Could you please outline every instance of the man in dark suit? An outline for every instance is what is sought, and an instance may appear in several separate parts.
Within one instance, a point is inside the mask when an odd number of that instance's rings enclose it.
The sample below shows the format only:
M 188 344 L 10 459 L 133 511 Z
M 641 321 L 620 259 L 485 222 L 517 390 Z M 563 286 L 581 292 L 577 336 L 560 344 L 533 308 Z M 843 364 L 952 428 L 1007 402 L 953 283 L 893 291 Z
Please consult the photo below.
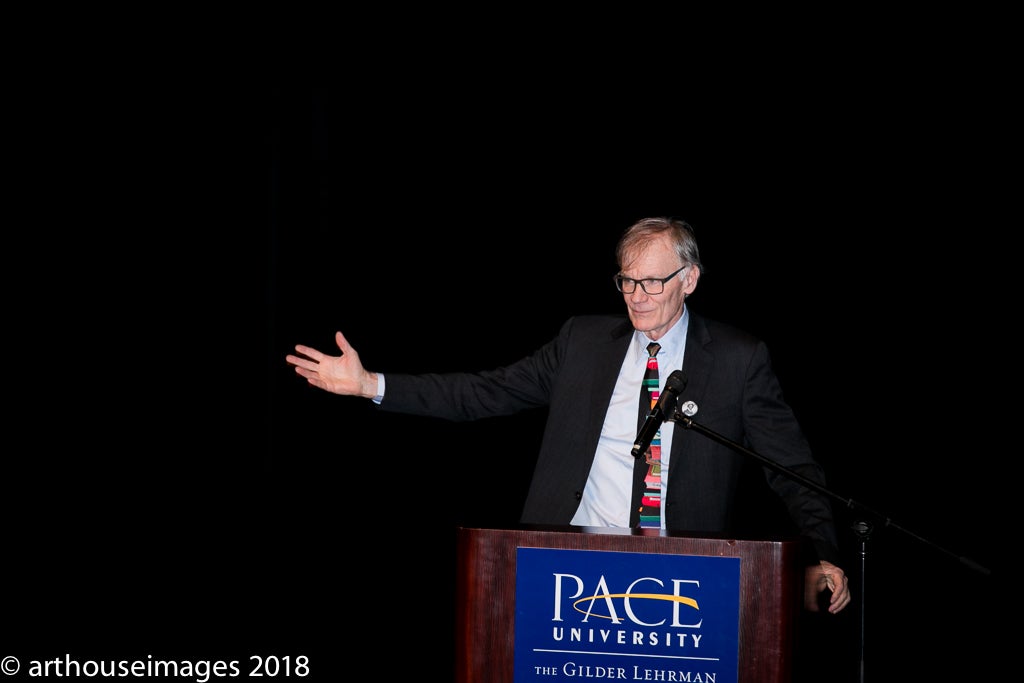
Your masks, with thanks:
M 368 371 L 340 331 L 335 334 L 341 356 L 329 356 L 301 344 L 286 359 L 311 385 L 337 394 L 371 397 L 383 410 L 462 421 L 509 414 L 545 405 L 550 413 L 520 521 L 527 524 L 593 527 L 636 527 L 641 516 L 664 530 L 701 533 L 728 533 L 744 455 L 712 439 L 666 421 L 659 428 L 652 457 L 633 457 L 641 408 L 671 378 L 684 382 L 688 409 L 698 411 L 701 425 L 824 487 L 824 477 L 773 372 L 765 344 L 736 328 L 704 318 L 688 309 L 684 301 L 695 289 L 703 268 L 691 227 L 679 219 L 647 218 L 627 228 L 615 251 L 620 269 L 614 280 L 625 301 L 628 316 L 581 316 L 568 319 L 555 338 L 524 359 L 504 367 L 476 373 L 416 374 L 383 374 Z M 811 541 L 818 560 L 808 572 L 806 606 L 816 611 L 818 592 L 830 591 L 828 611 L 836 614 L 850 603 L 849 580 L 838 564 L 840 554 L 829 499 L 766 467 L 766 481 L 783 502 L 800 532 Z M 655 357 L 659 373 L 657 387 L 644 385 L 645 371 Z

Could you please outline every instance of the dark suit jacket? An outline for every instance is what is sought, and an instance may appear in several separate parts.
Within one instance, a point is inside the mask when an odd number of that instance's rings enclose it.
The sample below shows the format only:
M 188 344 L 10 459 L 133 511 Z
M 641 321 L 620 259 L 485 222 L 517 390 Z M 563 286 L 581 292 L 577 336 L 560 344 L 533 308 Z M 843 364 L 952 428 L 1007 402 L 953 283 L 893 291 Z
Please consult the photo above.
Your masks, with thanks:
M 557 337 L 527 357 L 508 366 L 484 372 L 409 375 L 386 373 L 386 395 L 380 407 L 384 410 L 463 421 L 508 414 L 535 407 L 548 406 L 549 416 L 521 518 L 524 524 L 568 525 L 576 512 L 593 461 L 605 413 L 634 328 L 626 316 L 577 316 L 564 323 Z M 698 316 L 691 308 L 683 369 L 689 381 L 679 400 L 694 400 L 699 410 L 694 421 L 824 486 L 824 477 L 790 408 L 784 401 L 765 343 L 736 328 Z M 686 532 L 728 533 L 740 474 L 747 457 L 691 429 L 676 428 L 672 443 L 672 464 L 664 501 L 667 529 Z M 829 500 L 778 473 L 764 469 L 770 486 L 783 500 L 798 529 L 813 542 L 819 557 L 838 563 L 836 534 Z

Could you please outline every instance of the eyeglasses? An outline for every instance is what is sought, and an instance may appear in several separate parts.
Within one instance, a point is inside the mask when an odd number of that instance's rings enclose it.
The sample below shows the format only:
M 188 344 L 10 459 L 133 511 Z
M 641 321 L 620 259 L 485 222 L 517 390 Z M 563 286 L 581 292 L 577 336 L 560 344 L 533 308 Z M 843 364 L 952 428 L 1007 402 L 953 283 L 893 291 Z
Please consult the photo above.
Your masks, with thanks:
M 633 293 L 638 283 L 647 295 L 654 295 L 662 293 L 666 282 L 687 268 L 691 264 L 687 264 L 664 278 L 650 278 L 639 280 L 626 277 L 620 274 L 614 275 L 614 281 L 618 291 L 624 293 Z

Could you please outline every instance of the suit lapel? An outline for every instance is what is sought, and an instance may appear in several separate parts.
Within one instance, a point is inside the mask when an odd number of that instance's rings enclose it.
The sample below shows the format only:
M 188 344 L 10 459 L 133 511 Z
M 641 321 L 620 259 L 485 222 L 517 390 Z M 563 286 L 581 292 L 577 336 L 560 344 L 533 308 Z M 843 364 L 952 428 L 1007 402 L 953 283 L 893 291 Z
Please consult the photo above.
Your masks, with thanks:
M 588 361 L 585 368 L 606 368 L 610 371 L 592 372 L 589 395 L 579 405 L 586 406 L 587 414 L 580 416 L 584 428 L 582 433 L 586 435 L 586 442 L 583 447 L 588 455 L 586 466 L 588 472 L 592 463 L 608 408 L 618 377 L 618 371 L 624 360 L 633 332 L 632 324 L 627 320 L 610 328 L 606 335 L 601 335 L 588 346 Z
M 634 330 L 628 319 L 620 324 L 613 327 L 605 340 L 595 345 L 596 363 L 593 367 L 600 368 L 614 368 L 615 372 L 598 372 L 595 376 L 599 378 L 591 398 L 590 405 L 597 415 L 597 420 L 603 424 L 608 406 L 618 378 L 618 370 L 622 365 Z
M 714 358 L 713 354 L 707 350 L 711 337 L 704 320 L 691 312 L 683 364 L 683 370 L 687 379 L 687 385 L 680 400 L 694 400 L 699 406 L 699 401 L 706 393 L 710 379 Z

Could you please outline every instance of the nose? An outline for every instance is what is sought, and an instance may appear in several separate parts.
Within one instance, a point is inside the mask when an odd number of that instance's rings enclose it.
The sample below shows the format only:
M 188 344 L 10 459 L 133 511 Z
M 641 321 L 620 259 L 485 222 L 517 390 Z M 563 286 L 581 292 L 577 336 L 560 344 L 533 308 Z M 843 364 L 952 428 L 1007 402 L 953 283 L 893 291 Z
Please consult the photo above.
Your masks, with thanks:
M 648 298 L 649 296 L 643 288 L 638 283 L 633 292 L 628 295 L 631 301 L 642 301 Z

